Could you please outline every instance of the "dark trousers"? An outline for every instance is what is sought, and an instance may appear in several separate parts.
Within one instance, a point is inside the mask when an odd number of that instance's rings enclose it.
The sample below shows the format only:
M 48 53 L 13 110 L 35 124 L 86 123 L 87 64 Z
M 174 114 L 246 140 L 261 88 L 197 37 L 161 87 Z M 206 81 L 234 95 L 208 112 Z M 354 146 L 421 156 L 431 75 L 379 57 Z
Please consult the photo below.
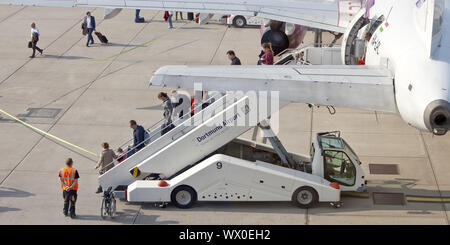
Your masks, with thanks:
M 33 52 L 32 56 L 34 57 L 35 55 L 35 51 L 38 50 L 41 54 L 43 50 L 38 47 L 37 46 L 37 41 L 33 41 L 32 44 L 32 48 Z
M 100 192 L 104 191 L 102 190 L 102 186 L 100 185 L 99 185 L 97 190 Z M 100 170 L 99 173 L 99 175 L 101 175 L 105 172 L 101 170 Z
M 68 191 L 63 191 L 64 205 L 63 211 L 65 215 L 67 215 L 69 210 L 70 210 L 70 214 L 75 214 L 75 205 L 77 198 L 77 191 L 75 190 L 72 190 Z
M 92 45 L 94 42 L 94 40 L 92 34 L 94 30 L 93 28 L 88 28 L 88 36 L 86 45 L 88 46 L 90 42 Z
M 171 122 L 166 122 L 161 126 L 162 132 L 161 130 L 161 135 L 163 135 L 170 131 L 171 130 L 175 127 Z

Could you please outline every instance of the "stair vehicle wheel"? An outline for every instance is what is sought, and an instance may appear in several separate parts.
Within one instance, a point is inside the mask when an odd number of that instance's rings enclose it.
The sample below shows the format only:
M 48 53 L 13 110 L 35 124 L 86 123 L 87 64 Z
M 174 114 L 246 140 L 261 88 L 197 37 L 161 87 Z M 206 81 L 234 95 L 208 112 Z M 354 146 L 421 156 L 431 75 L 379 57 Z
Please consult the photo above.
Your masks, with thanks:
M 236 16 L 233 20 L 233 24 L 235 27 L 242 28 L 246 26 L 246 19 L 242 16 Z
M 305 186 L 297 189 L 293 194 L 292 199 L 292 203 L 297 206 L 301 208 L 309 208 L 313 206 L 318 203 L 318 194 L 313 188 Z
M 102 219 L 106 219 L 105 218 L 108 214 L 108 205 L 106 199 L 104 199 L 102 200 L 101 211 L 101 215 Z
M 192 187 L 184 185 L 180 186 L 179 186 L 172 191 L 171 196 L 171 200 L 174 205 L 179 208 L 186 209 L 192 207 L 192 206 L 197 200 L 197 195 L 195 191 Z

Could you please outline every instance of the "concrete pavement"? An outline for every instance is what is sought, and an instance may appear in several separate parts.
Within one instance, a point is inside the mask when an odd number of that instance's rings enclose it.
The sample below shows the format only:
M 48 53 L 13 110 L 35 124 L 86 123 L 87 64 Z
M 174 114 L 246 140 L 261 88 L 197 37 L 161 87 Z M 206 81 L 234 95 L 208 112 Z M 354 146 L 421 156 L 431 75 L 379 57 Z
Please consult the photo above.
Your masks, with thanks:
M 0 108 L 48 132 L 99 154 L 101 150 L 100 144 L 105 141 L 114 148 L 131 138 L 132 133 L 127 122 L 132 118 L 147 126 L 160 119 L 162 113 L 156 94 L 169 88 L 148 87 L 148 82 L 155 70 L 162 66 L 172 64 L 229 64 L 225 52 L 232 48 L 244 64 L 255 64 L 259 53 L 259 30 L 255 28 L 238 29 L 216 24 L 200 25 L 187 21 L 175 21 L 173 30 L 168 29 L 161 11 L 140 11 L 148 22 L 135 24 L 133 10 L 125 10 L 111 20 L 102 20 L 103 9 L 0 6 L 0 13 L 0 88 Z M 94 194 L 97 184 L 97 175 L 94 162 L 37 134 L 0 114 L 0 224 L 449 224 L 450 205 L 439 203 L 419 203 L 407 202 L 403 205 L 375 205 L 372 196 L 365 198 L 343 197 L 344 207 L 335 210 L 325 203 L 308 210 L 299 209 L 288 203 L 199 203 L 190 210 L 181 210 L 169 205 L 166 209 L 155 208 L 150 204 L 141 204 L 118 202 L 118 217 L 114 220 L 100 218 L 101 195 Z M 409 127 L 395 114 L 337 108 L 336 115 L 330 115 L 326 108 L 310 108 L 302 104 L 290 104 L 281 111 L 279 137 L 289 151 L 307 154 L 314 134 L 321 131 L 341 130 L 344 138 L 360 156 L 366 173 L 370 192 L 391 192 L 425 196 L 450 196 L 450 150 L 450 135 L 436 137 Z M 63 217 L 61 192 L 57 173 L 67 157 L 72 157 L 81 176 L 77 209 L 78 219 L 73 220 Z M 81 35 L 81 19 L 89 9 L 98 20 L 97 30 L 109 37 L 110 45 L 95 44 L 90 48 L 85 47 L 86 37 Z M 29 24 L 34 21 L 42 33 L 38 46 L 44 49 L 44 55 L 29 60 L 31 50 L 25 47 L 29 39 Z M 370 174 L 369 164 L 398 164 L 398 175 Z M 25 117 L 29 108 L 49 108 L 59 110 L 54 118 Z M 305 44 L 312 43 L 312 35 L 308 35 Z M 243 137 L 251 138 L 250 130 Z

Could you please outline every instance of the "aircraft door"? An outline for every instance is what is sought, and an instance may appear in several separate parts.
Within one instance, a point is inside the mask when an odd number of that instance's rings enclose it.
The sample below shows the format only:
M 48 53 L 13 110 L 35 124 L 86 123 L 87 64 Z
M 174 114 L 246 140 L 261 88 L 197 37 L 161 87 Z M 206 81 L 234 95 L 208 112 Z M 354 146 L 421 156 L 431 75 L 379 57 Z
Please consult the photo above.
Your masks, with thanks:
M 355 185 L 356 179 L 356 169 L 354 164 L 347 155 L 347 154 L 341 151 L 331 150 L 324 150 L 324 178 L 331 182 L 337 182 L 341 185 L 347 186 L 351 186 Z

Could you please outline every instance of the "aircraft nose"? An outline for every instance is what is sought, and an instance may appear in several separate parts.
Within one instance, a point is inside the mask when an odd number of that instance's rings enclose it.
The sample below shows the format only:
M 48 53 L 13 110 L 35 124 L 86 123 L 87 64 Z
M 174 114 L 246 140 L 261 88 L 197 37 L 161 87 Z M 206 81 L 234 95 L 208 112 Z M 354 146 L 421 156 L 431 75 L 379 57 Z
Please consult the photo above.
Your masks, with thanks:
M 445 135 L 450 128 L 450 103 L 445 100 L 440 99 L 430 102 L 425 110 L 424 117 L 424 122 L 427 127 L 433 134 L 438 135 Z

